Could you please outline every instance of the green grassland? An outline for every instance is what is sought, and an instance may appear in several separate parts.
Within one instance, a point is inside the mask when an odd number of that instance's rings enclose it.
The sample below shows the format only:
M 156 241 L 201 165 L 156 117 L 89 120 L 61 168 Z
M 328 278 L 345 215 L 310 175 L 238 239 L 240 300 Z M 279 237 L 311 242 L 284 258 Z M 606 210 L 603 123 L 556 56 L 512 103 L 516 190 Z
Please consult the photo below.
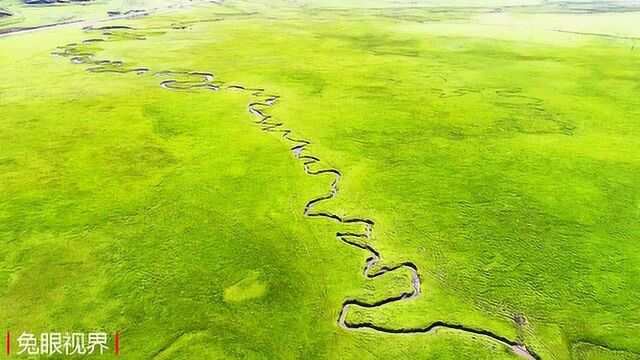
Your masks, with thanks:
M 56 23 L 78 21 L 92 19 L 102 19 L 109 18 L 109 13 L 115 14 L 146 9 L 163 8 L 171 6 L 177 7 L 181 7 L 190 3 L 186 1 L 154 0 L 93 0 L 72 2 L 74 1 L 57 2 L 52 4 L 31 4 L 25 5 L 22 0 L 0 0 L 0 10 L 5 9 L 11 16 L 0 17 L 0 31 L 2 28 L 23 27 L 31 27 L 54 24 Z
M 412 261 L 420 268 L 423 292 L 418 298 L 367 311 L 352 311 L 348 318 L 394 329 L 423 327 L 437 321 L 461 324 L 522 342 L 544 359 L 640 359 L 640 150 L 639 50 L 635 47 L 637 12 L 549 13 L 521 1 L 512 14 L 428 2 L 403 6 L 386 2 L 340 2 L 230 1 L 221 6 L 198 5 L 192 9 L 109 23 L 152 29 L 145 40 L 125 40 L 81 46 L 101 59 L 116 59 L 151 70 L 147 75 L 95 73 L 50 54 L 58 47 L 92 37 L 75 26 L 0 39 L 0 101 L 0 324 L 13 331 L 122 331 L 122 355 L 134 359 L 251 358 L 340 358 L 518 359 L 504 347 L 484 338 L 446 329 L 425 335 L 386 335 L 367 330 L 347 332 L 336 324 L 342 303 L 347 297 L 376 302 L 410 288 L 406 274 L 394 273 L 372 280 L 361 276 L 367 254 L 338 242 L 334 235 L 341 227 L 329 221 L 303 217 L 306 201 L 326 193 L 331 179 L 306 176 L 284 141 L 255 127 L 246 109 L 252 97 L 242 92 L 172 92 L 160 89 L 154 70 L 212 71 L 221 82 L 264 88 L 282 97 L 270 112 L 298 135 L 313 142 L 309 150 L 342 173 L 338 197 L 318 206 L 326 212 L 375 219 L 376 229 L 370 244 L 380 251 L 386 266 Z

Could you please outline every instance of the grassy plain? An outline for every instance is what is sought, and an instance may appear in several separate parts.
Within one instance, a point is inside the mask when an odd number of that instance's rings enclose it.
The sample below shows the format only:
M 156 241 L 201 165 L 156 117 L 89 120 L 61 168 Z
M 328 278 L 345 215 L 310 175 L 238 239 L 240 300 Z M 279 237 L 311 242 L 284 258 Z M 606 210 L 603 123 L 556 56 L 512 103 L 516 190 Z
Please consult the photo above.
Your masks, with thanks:
M 180 7 L 191 3 L 189 1 L 175 0 L 119 0 L 99 1 L 91 0 L 83 2 L 55 2 L 49 5 L 43 4 L 34 4 L 26 5 L 20 0 L 0 0 L 0 11 L 4 10 L 12 16 L 0 16 L 0 31 L 4 28 L 27 27 L 33 27 L 47 25 L 64 22 L 77 21 L 92 19 L 102 19 L 109 18 L 111 12 L 114 14 L 145 9 L 164 8 L 169 6 Z
M 154 70 L 212 70 L 222 81 L 265 88 L 283 97 L 272 113 L 302 137 L 313 140 L 312 151 L 344 173 L 339 196 L 326 210 L 377 220 L 374 244 L 389 265 L 411 260 L 420 267 L 425 292 L 419 299 L 352 316 L 395 328 L 422 326 L 441 320 L 489 330 L 506 337 L 523 341 L 545 359 L 629 359 L 640 353 L 640 259 L 637 240 L 640 236 L 640 101 L 637 97 L 640 66 L 632 25 L 638 13 L 572 14 L 508 14 L 410 7 L 333 9 L 334 5 L 240 2 L 118 23 L 140 27 L 213 19 L 143 40 L 101 44 L 100 57 L 122 60 Z M 87 38 L 79 29 L 69 28 L 0 39 L 0 63 L 4 72 L 0 121 L 0 323 L 14 331 L 106 329 L 123 331 L 123 353 L 132 358 L 469 358 L 515 358 L 499 345 L 450 331 L 427 335 L 398 336 L 340 330 L 335 322 L 344 298 L 378 299 L 407 289 L 406 277 L 365 280 L 361 274 L 365 255 L 336 241 L 332 223 L 302 217 L 304 202 L 327 191 L 327 183 L 305 176 L 282 142 L 253 128 L 245 105 L 251 100 L 242 93 L 174 93 L 160 89 L 152 76 L 89 74 L 83 68 L 48 55 L 55 47 Z M 559 32 L 550 24 L 566 24 L 562 30 L 588 31 L 586 16 L 596 17 L 600 36 Z M 511 319 L 519 315 L 527 319 L 522 326 Z M 607 34 L 606 21 L 616 28 Z

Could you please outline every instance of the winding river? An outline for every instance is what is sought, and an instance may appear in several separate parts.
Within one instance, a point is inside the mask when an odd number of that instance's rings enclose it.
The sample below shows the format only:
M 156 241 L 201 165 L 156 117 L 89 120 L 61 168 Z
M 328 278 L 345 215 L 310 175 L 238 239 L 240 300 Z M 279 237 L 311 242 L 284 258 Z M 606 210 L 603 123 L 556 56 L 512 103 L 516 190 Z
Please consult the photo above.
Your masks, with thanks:
M 127 41 L 144 40 L 149 34 L 143 29 L 138 29 L 126 26 L 109 26 L 99 27 L 87 26 L 84 30 L 92 36 L 79 43 L 74 43 L 63 46 L 54 51 L 53 55 L 67 58 L 73 63 L 87 66 L 86 71 L 100 73 L 151 75 L 159 78 L 159 86 L 166 90 L 187 92 L 196 91 L 240 91 L 248 94 L 251 99 L 248 105 L 248 111 L 255 119 L 254 123 L 262 132 L 276 134 L 291 144 L 290 149 L 295 159 L 302 163 L 304 172 L 310 176 L 332 177 L 327 193 L 322 196 L 309 200 L 302 211 L 305 217 L 321 219 L 355 227 L 359 227 L 359 231 L 341 232 L 336 233 L 337 239 L 347 245 L 367 252 L 369 256 L 364 267 L 363 275 L 368 278 L 376 278 L 395 271 L 407 271 L 411 276 L 411 290 L 376 302 L 366 302 L 356 299 L 346 299 L 343 303 L 337 321 L 338 326 L 348 331 L 361 331 L 365 330 L 398 335 L 427 334 L 442 328 L 490 340 L 507 348 L 522 358 L 529 360 L 536 360 L 541 358 L 518 341 L 511 340 L 487 330 L 474 328 L 459 324 L 438 321 L 420 328 L 388 328 L 367 322 L 352 322 L 348 320 L 348 312 L 354 308 L 374 309 L 392 303 L 409 301 L 421 295 L 421 279 L 418 267 L 415 263 L 407 262 L 392 267 L 376 266 L 383 255 L 369 244 L 373 234 L 375 223 L 372 219 L 343 217 L 333 213 L 314 210 L 317 204 L 329 201 L 338 195 L 340 182 L 342 174 L 338 169 L 322 166 L 321 160 L 310 152 L 312 141 L 295 137 L 293 131 L 269 115 L 269 109 L 278 104 L 279 96 L 271 94 L 264 89 L 247 87 L 243 85 L 228 85 L 216 80 L 213 72 L 201 71 L 179 71 L 165 70 L 154 72 L 145 67 L 130 67 L 122 61 L 97 59 L 96 52 L 90 50 L 89 44 L 116 41 Z M 186 28 L 173 25 L 163 30 L 168 31 Z M 115 36 L 124 33 L 128 36 Z M 156 34 L 158 29 L 154 28 Z

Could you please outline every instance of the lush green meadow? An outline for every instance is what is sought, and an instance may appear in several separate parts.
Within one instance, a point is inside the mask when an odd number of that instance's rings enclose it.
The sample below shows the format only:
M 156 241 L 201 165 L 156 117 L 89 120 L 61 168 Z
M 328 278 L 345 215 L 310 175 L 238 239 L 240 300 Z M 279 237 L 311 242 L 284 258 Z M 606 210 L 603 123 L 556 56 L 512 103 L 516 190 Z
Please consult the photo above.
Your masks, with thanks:
M 160 88 L 155 70 L 212 71 L 221 82 L 263 88 L 282 97 L 270 112 L 298 136 L 314 142 L 308 150 L 342 172 L 338 198 L 319 206 L 326 212 L 373 219 L 376 223 L 372 243 L 388 267 L 409 260 L 419 265 L 423 293 L 418 298 L 367 311 L 351 311 L 349 318 L 395 329 L 423 327 L 437 321 L 460 324 L 524 343 L 543 359 L 640 359 L 640 160 L 640 49 L 636 48 L 638 12 L 554 13 L 525 1 L 505 13 L 439 3 L 268 1 L 235 1 L 108 23 L 160 30 L 143 39 L 85 45 L 101 59 L 116 59 L 152 70 L 146 75 L 88 73 L 86 67 L 49 55 L 56 47 L 92 37 L 77 26 L 0 38 L 0 105 L 0 324 L 12 331 L 122 331 L 122 356 L 135 359 L 251 358 L 340 358 L 517 359 L 505 347 L 486 339 L 447 329 L 424 335 L 385 335 L 370 331 L 346 331 L 337 325 L 342 302 L 349 297 L 373 302 L 408 290 L 408 277 L 395 273 L 371 280 L 361 276 L 367 254 L 340 243 L 333 235 L 342 228 L 329 221 L 302 216 L 306 202 L 327 192 L 331 178 L 307 177 L 284 141 L 255 127 L 247 110 L 250 94 L 230 91 L 171 92 Z

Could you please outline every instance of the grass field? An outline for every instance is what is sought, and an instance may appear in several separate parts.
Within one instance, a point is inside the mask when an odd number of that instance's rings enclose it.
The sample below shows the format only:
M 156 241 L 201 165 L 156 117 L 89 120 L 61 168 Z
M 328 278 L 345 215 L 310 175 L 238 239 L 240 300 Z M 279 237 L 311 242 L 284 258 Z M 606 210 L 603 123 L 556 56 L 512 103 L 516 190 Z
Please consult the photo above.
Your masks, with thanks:
M 204 4 L 144 17 L 95 23 L 140 28 L 83 32 L 81 24 L 0 38 L 0 102 L 0 324 L 16 335 L 24 331 L 121 331 L 123 357 L 134 359 L 258 358 L 396 359 L 519 359 L 518 355 L 493 339 L 447 328 L 426 334 L 386 334 L 368 329 L 346 330 L 337 321 L 346 298 L 373 304 L 412 290 L 409 273 L 397 270 L 369 280 L 361 274 L 369 254 L 339 242 L 334 233 L 355 230 L 331 220 L 303 216 L 306 203 L 329 192 L 332 176 L 308 176 L 286 140 L 258 128 L 246 105 L 256 100 L 249 92 L 222 90 L 230 85 L 260 88 L 279 97 L 268 112 L 298 137 L 313 142 L 304 149 L 341 173 L 337 197 L 314 205 L 315 211 L 375 221 L 373 236 L 361 239 L 380 253 L 379 268 L 411 262 L 420 270 L 421 295 L 371 309 L 351 308 L 345 321 L 395 330 L 424 328 L 440 322 L 481 330 L 523 345 L 541 359 L 640 359 L 640 125 L 638 21 L 634 3 L 538 4 L 534 2 L 330 2 L 261 0 Z M 213 72 L 220 90 L 166 91 L 155 72 Z M 123 66 L 103 69 L 149 69 L 144 74 L 85 71 L 91 64 L 73 64 L 68 56 L 51 56 L 66 49 L 104 59 L 125 61 Z M 28 15 L 37 10 L 13 3 L 0 6 L 24 14 L 24 23 L 0 23 L 4 27 L 33 26 L 59 20 Z M 100 19 L 110 3 L 66 6 L 81 19 Z M 98 37 L 108 41 L 82 44 L 84 40 Z

